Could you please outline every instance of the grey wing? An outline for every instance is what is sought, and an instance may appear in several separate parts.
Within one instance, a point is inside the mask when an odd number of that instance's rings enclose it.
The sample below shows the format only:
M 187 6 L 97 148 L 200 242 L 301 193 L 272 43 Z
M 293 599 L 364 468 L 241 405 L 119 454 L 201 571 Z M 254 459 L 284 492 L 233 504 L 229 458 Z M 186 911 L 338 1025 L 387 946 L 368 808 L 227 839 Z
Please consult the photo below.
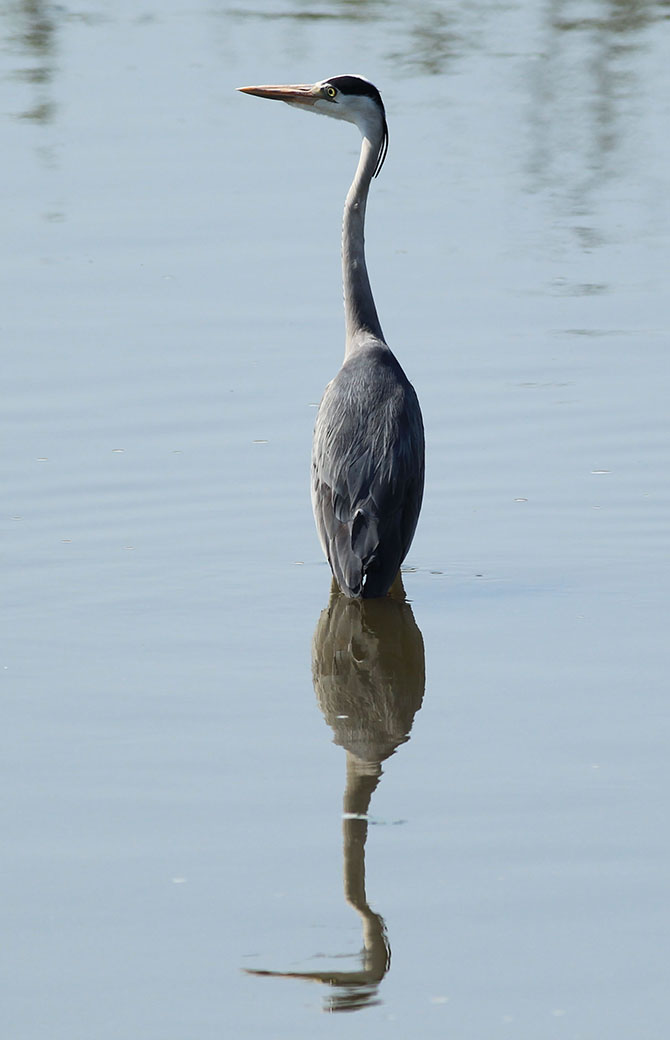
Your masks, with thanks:
M 334 380 L 326 390 L 317 418 L 312 461 L 312 499 L 318 534 L 337 583 L 347 596 L 368 598 L 386 595 L 409 549 L 417 523 L 422 498 L 424 477 L 424 437 L 419 405 L 411 385 L 394 385 L 392 394 L 385 393 L 381 402 L 368 399 L 356 404 L 346 386 Z

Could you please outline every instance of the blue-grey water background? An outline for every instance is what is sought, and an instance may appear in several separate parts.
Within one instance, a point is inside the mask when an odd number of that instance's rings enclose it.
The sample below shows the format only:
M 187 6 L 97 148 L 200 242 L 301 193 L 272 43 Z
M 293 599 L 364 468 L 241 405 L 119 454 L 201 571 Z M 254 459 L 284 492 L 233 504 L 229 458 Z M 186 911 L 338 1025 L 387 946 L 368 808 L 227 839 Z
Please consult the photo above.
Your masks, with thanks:
M 0 9 L 0 137 L 2 201 L 2 686 L 1 1017 L 10 1040 L 376 1037 L 661 1040 L 668 1036 L 668 828 L 669 342 L 670 7 L 662 1 L 263 0 L 258 4 L 15 1 Z M 367 899 L 388 930 L 391 967 L 352 1014 L 322 1014 L 337 1005 L 337 987 L 247 973 L 355 971 L 361 963 L 362 921 L 344 899 L 342 809 L 346 760 L 314 697 L 310 646 L 330 588 L 309 509 L 308 461 L 315 406 L 343 356 L 338 224 L 359 145 L 355 128 L 235 93 L 238 84 L 311 81 L 342 72 L 363 72 L 383 90 L 390 127 L 390 154 L 368 204 L 368 262 L 383 326 L 422 400 L 428 445 L 425 504 L 404 580 L 425 651 L 426 690 L 409 739 L 387 762 L 371 803 L 366 852 Z

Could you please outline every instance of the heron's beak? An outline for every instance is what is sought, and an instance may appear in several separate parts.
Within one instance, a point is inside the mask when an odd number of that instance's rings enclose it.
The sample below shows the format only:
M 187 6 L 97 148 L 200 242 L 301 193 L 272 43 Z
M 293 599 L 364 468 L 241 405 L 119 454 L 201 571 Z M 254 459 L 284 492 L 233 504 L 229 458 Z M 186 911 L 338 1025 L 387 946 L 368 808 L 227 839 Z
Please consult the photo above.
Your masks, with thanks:
M 294 85 L 251 86 L 236 88 L 242 92 L 265 98 L 313 106 L 320 97 L 320 93 L 313 84 L 298 84 Z

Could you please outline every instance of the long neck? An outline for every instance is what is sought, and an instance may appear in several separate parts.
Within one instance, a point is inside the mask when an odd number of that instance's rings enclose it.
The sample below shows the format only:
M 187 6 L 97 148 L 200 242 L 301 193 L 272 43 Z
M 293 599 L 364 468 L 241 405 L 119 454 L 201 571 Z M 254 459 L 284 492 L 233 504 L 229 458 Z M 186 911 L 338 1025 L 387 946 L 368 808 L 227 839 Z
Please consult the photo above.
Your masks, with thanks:
M 382 136 L 375 138 L 366 134 L 363 139 L 359 161 L 355 176 L 347 196 L 344 209 L 342 240 L 342 255 L 346 334 L 346 354 L 350 353 L 357 333 L 368 331 L 381 340 L 383 336 L 372 293 L 366 266 L 364 244 L 364 229 L 366 206 L 370 184 L 376 165 Z

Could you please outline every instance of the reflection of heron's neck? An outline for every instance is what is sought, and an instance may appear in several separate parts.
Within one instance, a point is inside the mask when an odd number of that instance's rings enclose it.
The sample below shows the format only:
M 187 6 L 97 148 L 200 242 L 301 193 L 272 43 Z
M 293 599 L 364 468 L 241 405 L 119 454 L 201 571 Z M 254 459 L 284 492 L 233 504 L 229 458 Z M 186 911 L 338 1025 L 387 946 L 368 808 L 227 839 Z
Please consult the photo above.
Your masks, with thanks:
M 367 813 L 371 797 L 378 784 L 381 774 L 381 765 L 377 763 L 365 763 L 347 751 L 346 785 L 343 802 L 343 838 L 345 895 L 349 903 L 360 912 L 367 909 L 365 886 L 365 866 L 364 853 L 368 827 Z
M 344 801 L 343 839 L 344 853 L 344 882 L 345 896 L 350 905 L 356 909 L 362 919 L 364 948 L 361 967 L 353 971 L 280 972 L 250 969 L 250 974 L 302 979 L 326 983 L 342 990 L 329 1001 L 330 1010 L 347 1010 L 363 1006 L 371 1000 L 390 963 L 390 951 L 383 918 L 371 910 L 367 903 L 365 888 L 365 845 L 368 825 L 367 812 L 371 797 L 381 777 L 381 765 L 377 762 L 363 762 L 347 751 L 347 771 Z
M 364 239 L 364 228 L 367 199 L 371 180 L 376 167 L 382 140 L 382 130 L 380 126 L 378 137 L 371 133 L 372 141 L 366 134 L 363 139 L 358 167 L 345 202 L 342 239 L 342 256 L 346 330 L 346 354 L 353 350 L 355 334 L 367 331 L 380 340 L 384 339 L 370 285 L 365 258 Z
M 346 898 L 350 905 L 358 911 L 363 924 L 364 958 L 363 973 L 370 982 L 380 980 L 388 969 L 390 954 L 383 918 L 368 907 L 365 885 L 365 848 L 368 826 L 367 814 L 370 801 L 381 775 L 381 764 L 363 762 L 347 751 L 347 763 L 346 784 L 343 806 L 344 811 L 343 828 L 344 889 Z

